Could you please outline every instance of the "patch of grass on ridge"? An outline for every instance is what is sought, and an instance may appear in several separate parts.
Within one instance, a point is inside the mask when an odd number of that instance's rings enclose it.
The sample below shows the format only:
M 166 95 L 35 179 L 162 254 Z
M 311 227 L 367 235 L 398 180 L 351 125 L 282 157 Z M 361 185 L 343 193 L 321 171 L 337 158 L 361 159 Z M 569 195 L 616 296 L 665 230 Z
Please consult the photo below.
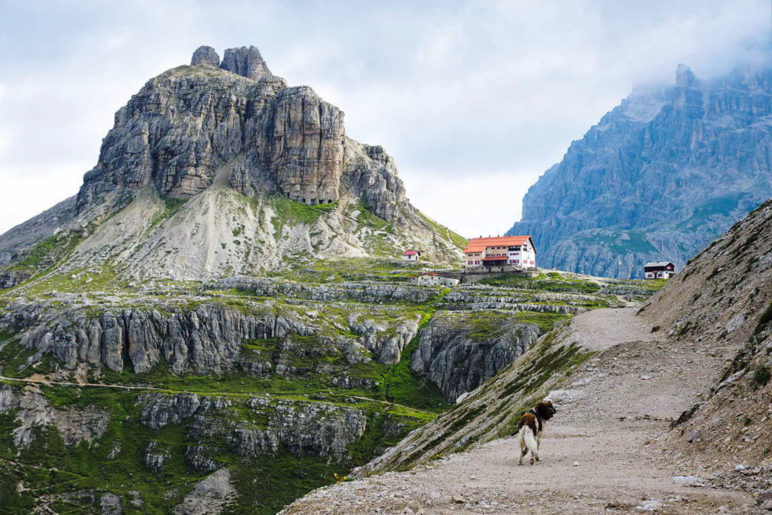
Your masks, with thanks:
M 455 246 L 462 249 L 466 247 L 468 240 L 450 229 L 438 223 L 419 211 L 419 216 L 439 234 L 445 236 L 452 241 Z
M 14 270 L 40 272 L 44 270 L 52 267 L 66 257 L 77 245 L 81 240 L 80 236 L 74 232 L 69 231 L 48 237 L 33 247 L 25 257 L 19 262 L 10 268 Z
M 530 277 L 523 274 L 509 274 L 481 279 L 478 284 L 494 286 L 507 287 L 523 289 L 556 292 L 592 294 L 601 289 L 600 285 L 592 281 L 579 279 L 570 278 L 551 271 L 548 275 L 542 273 L 535 277 Z

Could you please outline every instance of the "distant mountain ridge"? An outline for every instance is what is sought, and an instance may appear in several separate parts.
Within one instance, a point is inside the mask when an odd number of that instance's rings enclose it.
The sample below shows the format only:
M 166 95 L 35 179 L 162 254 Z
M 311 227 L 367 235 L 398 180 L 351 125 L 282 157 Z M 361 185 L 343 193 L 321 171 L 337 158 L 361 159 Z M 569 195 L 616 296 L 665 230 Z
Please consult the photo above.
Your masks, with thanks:
M 623 278 L 642 278 L 642 264 L 650 260 L 671 260 L 680 269 L 690 257 L 772 195 L 772 69 L 734 71 L 718 79 L 701 81 L 684 65 L 679 65 L 674 86 L 635 91 L 587 132 L 582 139 L 571 144 L 562 161 L 545 172 L 523 198 L 523 217 L 506 234 L 532 234 L 539 251 L 539 266 L 576 272 Z

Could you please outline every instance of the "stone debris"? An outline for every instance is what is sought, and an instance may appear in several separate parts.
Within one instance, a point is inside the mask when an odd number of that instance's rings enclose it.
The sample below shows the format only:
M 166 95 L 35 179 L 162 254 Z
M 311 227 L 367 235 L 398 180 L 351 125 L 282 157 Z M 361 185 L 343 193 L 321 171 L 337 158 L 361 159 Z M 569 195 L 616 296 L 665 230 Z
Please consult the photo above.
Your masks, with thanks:
M 225 468 L 221 468 L 197 484 L 193 489 L 174 510 L 174 515 L 199 515 L 218 514 L 235 498 L 236 490 L 231 481 L 230 469 Z
M 680 486 L 699 487 L 706 486 L 704 480 L 698 477 L 689 475 L 690 476 L 673 476 L 673 483 Z

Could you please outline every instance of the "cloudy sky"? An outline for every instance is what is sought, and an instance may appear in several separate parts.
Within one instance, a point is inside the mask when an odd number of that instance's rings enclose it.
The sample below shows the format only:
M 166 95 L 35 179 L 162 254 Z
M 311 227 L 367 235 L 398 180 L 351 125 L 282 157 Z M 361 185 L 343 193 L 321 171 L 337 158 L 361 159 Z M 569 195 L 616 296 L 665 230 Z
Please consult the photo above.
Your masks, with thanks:
M 438 0 L 375 2 L 322 0 L 312 1 L 73 1 L 0 0 L 0 233 L 77 192 L 83 174 L 95 165 L 102 138 L 112 125 L 114 112 L 149 78 L 179 64 L 187 64 L 196 46 L 210 44 L 222 55 L 224 48 L 253 44 L 259 48 L 273 73 L 286 78 L 291 85 L 310 84 L 322 97 L 345 110 L 347 135 L 363 142 L 383 145 L 395 159 L 412 201 L 428 215 L 468 236 L 503 233 L 520 217 L 522 195 L 548 167 L 560 160 L 571 141 L 579 138 L 637 84 L 672 82 L 678 62 L 688 63 L 699 77 L 716 76 L 741 63 L 757 60 L 770 49 L 771 0 L 681 1 L 548 1 Z

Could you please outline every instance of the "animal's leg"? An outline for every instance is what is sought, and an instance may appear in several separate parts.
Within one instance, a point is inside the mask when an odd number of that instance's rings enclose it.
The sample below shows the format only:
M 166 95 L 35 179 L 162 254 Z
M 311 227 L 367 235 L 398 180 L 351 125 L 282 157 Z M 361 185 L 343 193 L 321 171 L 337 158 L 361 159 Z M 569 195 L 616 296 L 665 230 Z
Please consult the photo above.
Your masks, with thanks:
M 525 431 L 524 438 L 526 447 L 531 451 L 532 458 L 530 462 L 532 466 L 535 460 L 539 461 L 538 450 L 538 446 L 534 435 L 532 430 L 526 426 Z
M 541 435 L 538 435 L 536 438 L 537 446 L 537 450 L 539 450 L 540 449 Z
M 521 429 L 518 434 L 518 439 L 520 447 L 520 457 L 518 465 L 523 465 L 523 460 L 528 451 L 525 442 L 524 438 L 523 429 Z

